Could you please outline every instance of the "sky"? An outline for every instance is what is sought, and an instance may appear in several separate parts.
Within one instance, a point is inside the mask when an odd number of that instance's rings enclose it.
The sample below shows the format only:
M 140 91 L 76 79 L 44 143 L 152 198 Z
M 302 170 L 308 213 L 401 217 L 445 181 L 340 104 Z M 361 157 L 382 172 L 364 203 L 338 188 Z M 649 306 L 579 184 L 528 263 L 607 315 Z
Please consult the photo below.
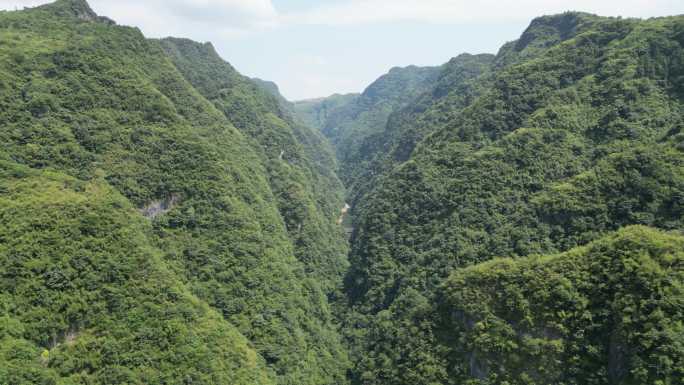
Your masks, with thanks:
M 147 37 L 177 36 L 212 42 L 221 56 L 245 75 L 277 82 L 284 96 L 291 100 L 298 100 L 326 96 L 336 93 L 360 92 L 375 79 L 395 66 L 419 65 L 438 65 L 461 53 L 495 53 L 503 43 L 516 39 L 534 17 L 571 10 L 584 11 L 606 16 L 647 17 L 684 14 L 684 0 L 354 0 L 89 0 L 90 5 L 98 14 L 112 18 L 120 24 L 139 27 Z M 47 0 L 0 0 L 0 9 L 12 10 L 51 2 Z

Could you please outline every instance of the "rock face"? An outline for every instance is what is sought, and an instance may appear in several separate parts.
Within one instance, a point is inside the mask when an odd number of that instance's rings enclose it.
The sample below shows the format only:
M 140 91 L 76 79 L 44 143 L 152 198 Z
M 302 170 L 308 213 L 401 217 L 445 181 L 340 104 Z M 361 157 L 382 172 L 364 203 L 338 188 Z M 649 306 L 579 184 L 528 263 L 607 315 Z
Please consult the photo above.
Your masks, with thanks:
M 340 210 L 340 216 L 337 221 L 337 224 L 340 225 L 342 224 L 350 208 L 349 204 L 345 203 L 344 207 Z
M 180 200 L 180 196 L 177 194 L 173 194 L 167 198 L 161 200 L 157 200 L 152 202 L 140 209 L 141 214 L 149 219 L 153 219 L 170 211 L 175 207 Z

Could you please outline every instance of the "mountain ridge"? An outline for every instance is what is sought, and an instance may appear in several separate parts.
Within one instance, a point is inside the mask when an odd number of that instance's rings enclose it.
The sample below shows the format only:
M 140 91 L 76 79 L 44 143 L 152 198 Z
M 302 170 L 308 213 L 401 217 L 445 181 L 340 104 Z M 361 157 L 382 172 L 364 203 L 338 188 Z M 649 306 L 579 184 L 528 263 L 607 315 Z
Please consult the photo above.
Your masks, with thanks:
M 428 90 L 390 114 L 384 132 L 366 141 L 360 153 L 371 154 L 371 163 L 351 163 L 363 171 L 351 190 L 353 228 L 350 257 L 351 267 L 345 282 L 350 309 L 346 323 L 356 354 L 353 384 L 411 384 L 588 383 L 672 381 L 679 376 L 678 362 L 657 373 L 640 365 L 649 360 L 661 360 L 647 348 L 654 340 L 625 340 L 627 334 L 616 334 L 619 343 L 598 339 L 578 343 L 579 351 L 566 363 L 579 362 L 573 373 L 544 362 L 544 356 L 530 357 L 529 365 L 515 359 L 526 355 L 531 344 L 540 349 L 572 346 L 573 336 L 534 335 L 535 340 L 521 341 L 506 325 L 514 316 L 494 311 L 498 323 L 489 330 L 486 317 L 480 329 L 472 330 L 468 320 L 444 328 L 440 321 L 456 309 L 438 306 L 445 284 L 471 266 L 477 271 L 492 258 L 507 256 L 517 259 L 536 254 L 546 255 L 578 248 L 635 223 L 681 234 L 684 153 L 681 144 L 682 88 L 679 78 L 684 43 L 682 17 L 639 19 L 606 18 L 583 13 L 571 12 L 535 19 L 518 40 L 503 45 L 496 57 L 486 56 L 470 77 L 461 77 L 453 63 L 444 67 L 444 87 L 433 82 Z M 596 309 L 587 310 L 597 321 L 596 328 L 610 328 L 610 317 L 621 318 L 622 307 L 606 318 Z M 488 284 L 481 282 L 459 290 L 485 292 Z M 675 325 L 679 312 L 669 312 L 662 325 Z M 377 130 L 350 115 L 358 130 Z M 457 342 L 476 336 L 480 338 L 461 350 Z M 581 350 L 584 343 L 595 347 L 596 357 Z M 609 357 L 626 348 L 630 353 L 617 360 Z M 510 346 L 504 356 L 492 352 L 502 346 Z M 458 304 L 472 308 L 480 303 L 475 300 Z M 676 362 L 676 347 L 666 359 Z M 523 279 L 521 271 L 511 276 L 512 280 Z M 679 302 L 679 294 L 673 291 L 670 300 Z M 677 326 L 668 332 L 677 340 Z M 492 351 L 481 352 L 493 340 Z M 348 151 L 339 161 L 350 161 Z M 541 327 L 541 319 L 530 326 Z
M 244 76 L 218 54 L 212 44 L 181 38 L 147 39 L 137 28 L 123 27 L 95 14 L 85 0 L 61 0 L 19 12 L 0 12 L 0 322 L 0 384 L 192 384 L 325 385 L 674 384 L 684 377 L 684 253 L 684 16 L 628 20 L 573 12 L 535 18 L 517 40 L 507 43 L 495 54 L 460 54 L 439 67 L 394 67 L 360 93 L 291 103 L 281 95 L 276 83 Z
M 187 62 L 167 53 L 162 41 L 146 39 L 138 29 L 101 23 L 78 2 L 65 1 L 17 12 L 0 13 L 0 35 L 11 43 L 0 45 L 2 146 L 0 157 L 11 164 L 0 180 L 3 216 L 12 219 L 0 244 L 1 276 L 25 279 L 18 285 L 2 285 L 2 316 L 12 320 L 12 329 L 0 325 L 0 338 L 10 346 L 21 347 L 21 356 L 3 349 L 0 376 L 0 383 L 156 383 L 319 384 L 340 382 L 345 376 L 347 358 L 328 302 L 346 262 L 344 234 L 335 223 L 342 203 L 341 186 L 326 162 L 314 163 L 313 156 L 325 157 L 325 143 L 289 122 L 278 101 L 216 57 L 211 45 L 180 40 L 173 43 L 188 45 Z M 45 177 L 22 178 L 28 172 L 55 173 L 70 182 L 45 183 L 64 197 L 65 204 L 44 211 L 53 218 L 42 227 L 27 227 L 45 207 L 43 192 L 24 187 L 26 219 L 11 208 L 17 185 L 41 184 Z M 291 147 L 280 162 L 279 152 L 263 150 L 261 138 L 285 138 Z M 227 81 L 218 87 L 200 81 L 208 69 Z M 244 103 L 239 115 L 223 109 L 223 102 Z M 165 209 L 146 218 L 142 209 L 158 203 Z M 128 290 L 142 302 L 131 304 L 119 294 Z M 6 244 L 14 234 L 24 234 L 23 244 Z M 150 282 L 139 275 L 160 270 Z M 64 246 L 60 234 L 73 240 L 72 246 Z M 107 259 L 93 250 L 110 250 Z M 90 308 L 79 296 L 94 299 Z M 201 67 L 204 59 L 214 60 L 209 67 Z M 127 239 L 140 233 L 133 245 Z M 131 279 L 118 272 L 134 272 Z M 79 209 L 78 203 L 96 201 Z M 150 303 L 158 296 L 162 304 Z M 255 136 L 258 124 L 262 137 Z

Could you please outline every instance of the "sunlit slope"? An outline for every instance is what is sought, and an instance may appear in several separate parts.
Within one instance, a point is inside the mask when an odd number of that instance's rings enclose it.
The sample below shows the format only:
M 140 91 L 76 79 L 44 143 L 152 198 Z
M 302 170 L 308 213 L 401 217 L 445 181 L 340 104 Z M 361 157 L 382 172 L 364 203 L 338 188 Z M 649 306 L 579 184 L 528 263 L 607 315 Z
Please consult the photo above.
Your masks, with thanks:
M 465 338 L 460 332 L 437 333 L 436 295 L 445 278 L 458 269 L 497 257 L 517 257 L 558 252 L 583 245 L 623 226 L 641 224 L 668 230 L 684 229 L 684 153 L 682 128 L 684 80 L 684 22 L 681 16 L 646 20 L 605 18 L 579 13 L 568 13 L 535 19 L 518 41 L 504 45 L 488 70 L 459 90 L 464 94 L 424 101 L 412 121 L 418 126 L 404 130 L 427 133 L 404 162 L 374 177 L 369 194 L 354 207 L 355 233 L 352 239 L 351 268 L 347 281 L 347 293 L 354 310 L 349 318 L 350 334 L 358 343 L 356 381 L 367 384 L 459 383 L 473 373 L 453 376 L 450 354 L 439 341 Z M 677 371 L 665 371 L 653 377 L 666 384 L 675 381 Z M 596 383 L 609 383 L 608 368 L 596 375 Z M 593 355 L 580 353 L 579 360 L 592 361 Z M 520 377 L 510 383 L 526 383 Z M 628 371 L 639 366 L 630 362 Z
M 2 321 L 0 325 L 0 382 L 9 384 L 102 383 L 184 384 L 188 383 L 275 384 L 273 374 L 239 331 L 191 293 L 180 277 L 170 270 L 153 242 L 152 226 L 132 205 L 101 178 L 84 181 L 52 171 L 37 171 L 5 161 L 0 161 L 0 216 L 3 224 L 0 228 L 0 306 Z
M 226 360 L 226 372 L 245 366 L 245 372 L 233 380 L 211 379 L 213 359 L 188 359 L 200 366 L 196 370 L 206 374 L 199 383 L 230 383 L 244 377 L 246 382 L 275 378 L 279 384 L 329 384 L 343 381 L 346 360 L 322 287 L 332 287 L 331 281 L 313 281 L 308 272 L 317 268 L 315 259 L 309 268 L 292 235 L 264 155 L 255 149 L 252 138 L 239 130 L 223 113 L 182 75 L 157 40 L 146 40 L 136 28 L 115 26 L 110 20 L 96 16 L 84 1 L 64 0 L 26 11 L 0 13 L 0 119 L 4 158 L 33 170 L 57 172 L 84 184 L 95 183 L 121 195 L 132 224 L 146 216 L 149 247 L 156 249 L 158 268 L 168 272 L 207 314 L 220 314 L 220 327 L 235 341 L 187 338 L 182 346 L 190 354 L 213 349 L 212 344 L 225 344 L 226 356 L 252 354 L 253 358 Z M 339 203 L 322 202 L 308 211 L 332 230 Z M 325 232 L 331 260 L 344 255 L 344 239 L 332 231 Z M 31 326 L 19 336 L 40 349 L 49 347 L 42 332 L 35 334 Z M 135 371 L 136 360 L 115 361 L 122 371 Z M 280 176 L 284 185 L 302 183 L 295 174 L 285 173 Z M 170 379 L 184 369 L 159 369 L 156 375 Z M 35 302 L 33 312 L 49 312 L 42 302 Z M 62 323 L 55 334 L 66 335 L 71 325 Z M 19 314 L 10 300 L 7 315 L 16 318 Z M 83 220 L 89 215 L 86 209 L 73 220 Z M 93 276 L 93 291 L 103 290 Z M 150 327 L 152 332 L 174 333 Z M 20 269 L 11 275 L 30 273 Z M 165 348 L 176 355 L 176 347 Z M 127 333 L 125 324 L 116 327 Z M 121 349 L 129 352 L 133 345 Z M 330 212 L 323 216 L 326 205 Z

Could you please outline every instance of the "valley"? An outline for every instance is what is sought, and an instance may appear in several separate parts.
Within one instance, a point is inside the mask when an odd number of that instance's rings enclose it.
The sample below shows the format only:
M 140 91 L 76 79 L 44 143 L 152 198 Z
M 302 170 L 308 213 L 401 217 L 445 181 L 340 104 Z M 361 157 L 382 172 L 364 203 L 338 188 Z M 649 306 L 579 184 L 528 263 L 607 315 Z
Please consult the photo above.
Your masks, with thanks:
M 283 97 L 275 83 L 243 76 L 210 44 L 177 37 L 153 39 L 94 12 L 86 0 L 59 0 L 34 8 L 0 13 L 0 384 L 235 384 L 309 385 L 680 384 L 684 375 L 684 16 L 632 19 L 573 12 L 536 17 L 516 40 L 508 42 L 495 54 L 458 53 L 444 65 L 395 67 L 359 93 L 292 102 Z

